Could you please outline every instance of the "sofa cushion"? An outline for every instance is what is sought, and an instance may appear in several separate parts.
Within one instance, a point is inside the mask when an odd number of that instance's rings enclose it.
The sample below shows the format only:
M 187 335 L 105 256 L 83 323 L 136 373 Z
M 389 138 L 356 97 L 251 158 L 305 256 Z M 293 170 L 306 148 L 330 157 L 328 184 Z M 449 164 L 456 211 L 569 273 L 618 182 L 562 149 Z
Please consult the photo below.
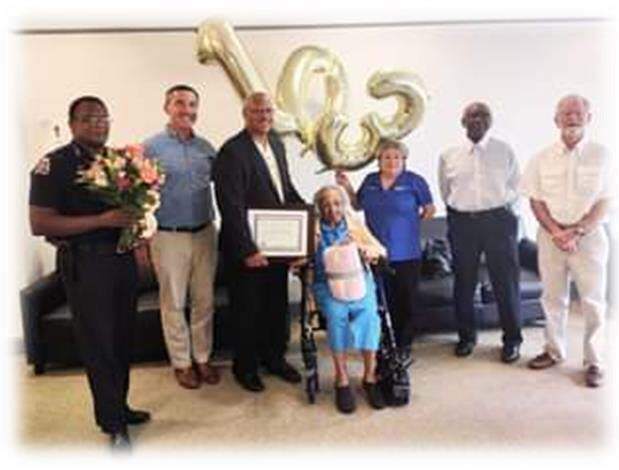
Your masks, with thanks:
M 537 274 L 527 269 L 520 269 L 520 299 L 536 299 L 540 298 L 542 291 L 542 284 Z M 497 302 L 490 281 L 488 280 L 482 283 L 481 288 L 481 298 L 483 303 L 487 304 Z M 487 273 L 485 273 L 485 279 L 489 279 Z
M 448 277 L 436 279 L 424 279 L 419 283 L 418 294 L 418 302 L 421 308 L 448 306 L 453 305 L 453 289 L 454 281 L 453 276 L 448 276 Z M 480 288 L 475 290 L 474 298 L 474 302 L 477 303 L 481 302 Z

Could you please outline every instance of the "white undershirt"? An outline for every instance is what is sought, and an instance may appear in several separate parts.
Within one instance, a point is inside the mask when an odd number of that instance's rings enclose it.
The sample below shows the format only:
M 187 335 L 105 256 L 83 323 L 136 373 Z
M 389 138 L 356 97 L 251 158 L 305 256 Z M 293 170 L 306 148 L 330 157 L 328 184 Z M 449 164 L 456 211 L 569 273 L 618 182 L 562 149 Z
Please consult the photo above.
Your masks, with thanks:
M 253 140 L 255 144 L 263 158 L 267 166 L 272 181 L 276 189 L 277 194 L 282 202 L 284 201 L 284 197 L 281 179 L 281 176 L 278 165 L 267 139 L 266 146 L 264 145 L 256 139 Z

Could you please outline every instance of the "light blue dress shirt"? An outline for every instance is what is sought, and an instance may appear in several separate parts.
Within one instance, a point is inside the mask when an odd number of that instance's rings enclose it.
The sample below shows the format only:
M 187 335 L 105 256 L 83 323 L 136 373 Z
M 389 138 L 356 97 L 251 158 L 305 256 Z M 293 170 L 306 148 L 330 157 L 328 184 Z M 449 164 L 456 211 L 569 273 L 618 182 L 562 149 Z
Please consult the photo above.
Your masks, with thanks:
M 167 129 L 151 137 L 144 142 L 144 150 L 145 156 L 160 163 L 166 175 L 165 182 L 161 190 L 161 205 L 155 215 L 157 219 L 158 225 L 166 227 L 192 227 L 211 222 L 214 218 L 213 198 L 211 188 L 211 167 L 216 154 L 214 147 L 205 139 L 194 134 L 191 138 L 184 140 L 180 139 L 171 129 Z

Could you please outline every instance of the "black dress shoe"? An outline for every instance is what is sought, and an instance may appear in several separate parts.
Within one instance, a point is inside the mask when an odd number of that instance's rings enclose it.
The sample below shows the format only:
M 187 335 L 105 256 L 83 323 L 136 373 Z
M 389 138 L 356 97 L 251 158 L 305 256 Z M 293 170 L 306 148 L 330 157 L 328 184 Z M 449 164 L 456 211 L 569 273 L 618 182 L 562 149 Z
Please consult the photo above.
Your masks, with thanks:
M 278 376 L 287 382 L 294 383 L 301 383 L 302 378 L 299 372 L 291 365 L 286 361 L 282 359 L 282 360 L 275 363 L 267 364 L 266 367 L 269 373 Z
M 113 451 L 129 451 L 131 448 L 131 442 L 128 434 L 126 429 L 119 431 L 110 433 L 110 446 Z
M 252 392 L 262 392 L 265 388 L 264 384 L 258 375 L 254 373 L 247 373 L 243 374 L 234 374 L 236 381 L 245 389 Z
M 459 357 L 464 357 L 468 356 L 472 353 L 475 346 L 475 342 L 467 340 L 460 340 L 457 344 L 454 351 L 455 355 Z
M 512 363 L 516 361 L 520 358 L 520 345 L 511 345 L 507 344 L 502 347 L 501 360 L 505 363 Z
M 151 416 L 149 412 L 141 410 L 134 410 L 127 407 L 124 412 L 125 422 L 130 425 L 138 425 L 143 424 L 151 420 Z

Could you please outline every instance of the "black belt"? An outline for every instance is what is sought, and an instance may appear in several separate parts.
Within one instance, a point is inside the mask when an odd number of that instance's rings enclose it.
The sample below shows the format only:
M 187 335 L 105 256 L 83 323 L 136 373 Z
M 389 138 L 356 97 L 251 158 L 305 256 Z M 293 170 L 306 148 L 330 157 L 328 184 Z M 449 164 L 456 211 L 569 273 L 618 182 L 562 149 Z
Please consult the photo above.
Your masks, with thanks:
M 104 254 L 104 255 L 117 253 L 117 243 L 76 243 L 70 245 L 70 250 L 73 250 L 77 252 L 89 253 L 98 254 Z
M 59 266 L 68 278 L 73 282 L 77 280 L 77 258 L 81 255 L 115 255 L 124 256 L 132 254 L 132 250 L 121 254 L 117 252 L 117 243 L 101 242 L 97 243 L 93 242 L 69 243 L 64 241 L 58 244 L 58 258 Z
M 194 233 L 199 231 L 203 229 L 209 225 L 209 223 L 204 223 L 197 226 L 192 227 L 186 226 L 170 227 L 160 226 L 159 225 L 158 230 L 162 231 L 177 232 L 185 232 Z
M 452 208 L 448 206 L 447 208 L 447 212 L 454 215 L 467 217 L 474 218 L 503 213 L 507 211 L 508 212 L 510 211 L 509 206 L 506 205 L 495 208 L 485 210 L 477 211 L 460 211 Z

